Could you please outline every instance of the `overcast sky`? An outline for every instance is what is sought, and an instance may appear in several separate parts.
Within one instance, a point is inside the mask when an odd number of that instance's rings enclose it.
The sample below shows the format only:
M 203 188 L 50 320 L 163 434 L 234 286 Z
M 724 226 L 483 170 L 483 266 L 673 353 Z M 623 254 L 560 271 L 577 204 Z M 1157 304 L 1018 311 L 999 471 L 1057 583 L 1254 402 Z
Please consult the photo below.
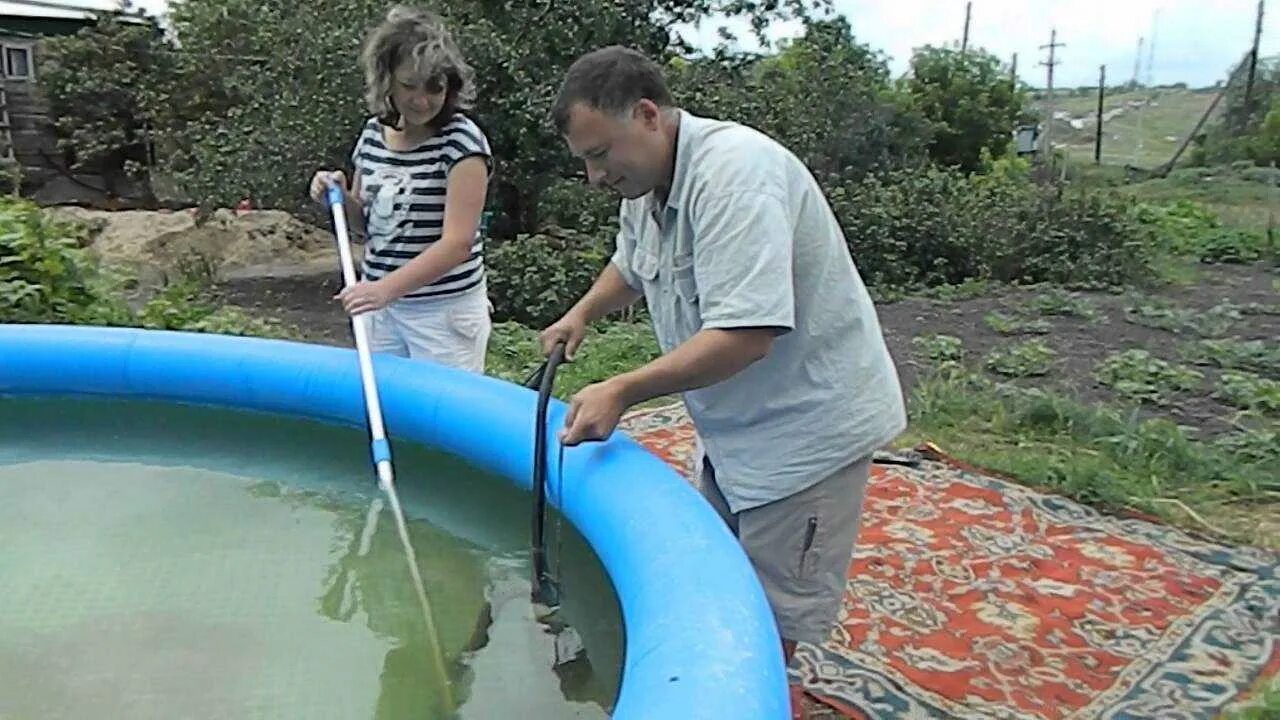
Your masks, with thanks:
M 973 0 L 969 45 L 982 47 L 1007 60 L 1017 53 L 1020 78 L 1036 86 L 1044 85 L 1047 54 L 1040 46 L 1049 44 L 1050 30 L 1056 27 L 1059 44 L 1055 86 L 1096 85 L 1099 65 L 1106 64 L 1109 80 L 1127 81 L 1133 74 L 1139 36 L 1151 39 L 1154 22 L 1155 43 L 1152 76 L 1155 83 L 1186 82 L 1194 86 L 1211 85 L 1248 50 L 1254 33 L 1257 0 Z M 905 72 L 913 47 L 959 42 L 963 32 L 966 0 L 834 0 L 836 10 L 848 19 L 858 40 L 889 55 L 895 76 Z M 1270 0 L 1264 20 L 1262 54 L 1280 54 L 1280 2 Z M 705 23 L 693 33 L 704 44 L 715 44 L 716 23 Z M 777 38 L 796 33 L 796 27 L 777 26 L 770 31 Z M 1142 54 L 1144 80 L 1150 45 Z
M 1123 83 L 1132 77 L 1139 35 L 1150 41 L 1154 22 L 1155 47 L 1152 77 L 1155 83 L 1186 82 L 1194 86 L 1212 85 L 1246 52 L 1252 40 L 1257 0 L 974 0 L 969 44 L 985 48 L 1007 60 L 1017 52 L 1020 78 L 1038 87 L 1045 83 L 1045 68 L 1037 63 L 1047 58 L 1040 46 L 1049 43 L 1050 28 L 1057 28 L 1060 63 L 1055 71 L 1055 85 L 1066 87 L 1096 84 L 1099 64 L 1107 64 L 1109 78 Z M 858 39 L 889 55 L 894 75 L 904 73 L 913 47 L 959 41 L 963 32 L 965 0 L 835 0 L 836 10 L 848 18 Z M 1264 23 L 1262 48 L 1264 55 L 1280 54 L 1280 1 L 1271 0 Z M 708 47 L 716 43 L 716 23 L 706 23 L 691 32 L 691 38 Z M 163 12 L 167 0 L 136 0 L 137 5 L 151 12 Z M 796 33 L 796 26 L 780 25 L 771 29 L 772 36 L 783 37 Z M 1145 81 L 1149 44 L 1143 55 L 1143 77 Z

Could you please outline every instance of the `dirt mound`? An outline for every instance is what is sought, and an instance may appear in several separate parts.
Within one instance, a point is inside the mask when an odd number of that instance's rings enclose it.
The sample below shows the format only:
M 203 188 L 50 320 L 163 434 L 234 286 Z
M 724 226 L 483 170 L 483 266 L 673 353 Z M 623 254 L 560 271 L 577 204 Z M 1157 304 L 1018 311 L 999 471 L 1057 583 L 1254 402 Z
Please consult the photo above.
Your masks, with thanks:
M 56 214 L 87 224 L 92 230 L 90 248 L 104 264 L 135 271 L 142 281 L 170 274 L 182 268 L 195 268 L 220 278 L 230 275 L 253 275 L 259 267 L 265 275 L 292 267 L 336 267 L 336 254 L 331 232 L 305 223 L 284 211 L 256 210 L 243 212 L 221 209 L 199 225 L 192 211 L 106 211 L 72 207 L 53 208 Z

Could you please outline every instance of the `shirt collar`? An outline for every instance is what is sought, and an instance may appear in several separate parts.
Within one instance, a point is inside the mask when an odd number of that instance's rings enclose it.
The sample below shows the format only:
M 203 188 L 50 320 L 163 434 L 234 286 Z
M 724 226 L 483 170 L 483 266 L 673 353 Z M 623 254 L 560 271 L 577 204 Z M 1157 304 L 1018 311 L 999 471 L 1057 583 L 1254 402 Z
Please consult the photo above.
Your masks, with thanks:
M 694 133 L 692 118 L 688 113 L 681 109 L 677 109 L 677 133 L 672 180 L 664 206 L 659 207 L 655 193 L 650 193 L 649 200 L 649 208 L 655 215 L 666 210 L 679 209 L 687 179 L 689 159 L 691 152 L 692 137 Z

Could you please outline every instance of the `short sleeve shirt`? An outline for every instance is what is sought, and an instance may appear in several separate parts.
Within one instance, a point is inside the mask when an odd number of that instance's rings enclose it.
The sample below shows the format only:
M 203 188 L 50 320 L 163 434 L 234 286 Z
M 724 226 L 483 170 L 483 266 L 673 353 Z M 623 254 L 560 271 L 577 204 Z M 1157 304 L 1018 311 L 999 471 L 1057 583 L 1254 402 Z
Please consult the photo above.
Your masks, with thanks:
M 704 328 L 770 327 L 778 333 L 768 355 L 726 381 L 684 393 L 684 400 L 732 512 L 759 506 L 803 490 L 895 438 L 906 426 L 905 408 L 896 369 L 883 338 L 875 307 L 857 270 L 843 234 L 817 182 L 799 159 L 773 139 L 743 125 L 702 118 L 681 110 L 673 181 L 666 202 L 660 205 L 653 194 L 622 202 L 617 246 L 611 262 L 630 286 L 644 294 L 661 351 L 669 352 Z

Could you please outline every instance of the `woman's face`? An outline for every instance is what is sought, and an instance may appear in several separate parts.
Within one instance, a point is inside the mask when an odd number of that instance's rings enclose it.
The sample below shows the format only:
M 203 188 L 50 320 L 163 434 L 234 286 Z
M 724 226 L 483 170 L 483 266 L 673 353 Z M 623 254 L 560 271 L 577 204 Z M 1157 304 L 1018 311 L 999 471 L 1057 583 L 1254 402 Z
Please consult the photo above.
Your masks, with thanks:
M 447 98 L 447 79 L 443 74 L 431 77 L 423 77 L 418 71 L 413 60 L 409 59 L 401 64 L 392 75 L 391 93 L 394 106 L 402 117 L 404 126 L 424 126 L 435 118 L 444 106 Z

